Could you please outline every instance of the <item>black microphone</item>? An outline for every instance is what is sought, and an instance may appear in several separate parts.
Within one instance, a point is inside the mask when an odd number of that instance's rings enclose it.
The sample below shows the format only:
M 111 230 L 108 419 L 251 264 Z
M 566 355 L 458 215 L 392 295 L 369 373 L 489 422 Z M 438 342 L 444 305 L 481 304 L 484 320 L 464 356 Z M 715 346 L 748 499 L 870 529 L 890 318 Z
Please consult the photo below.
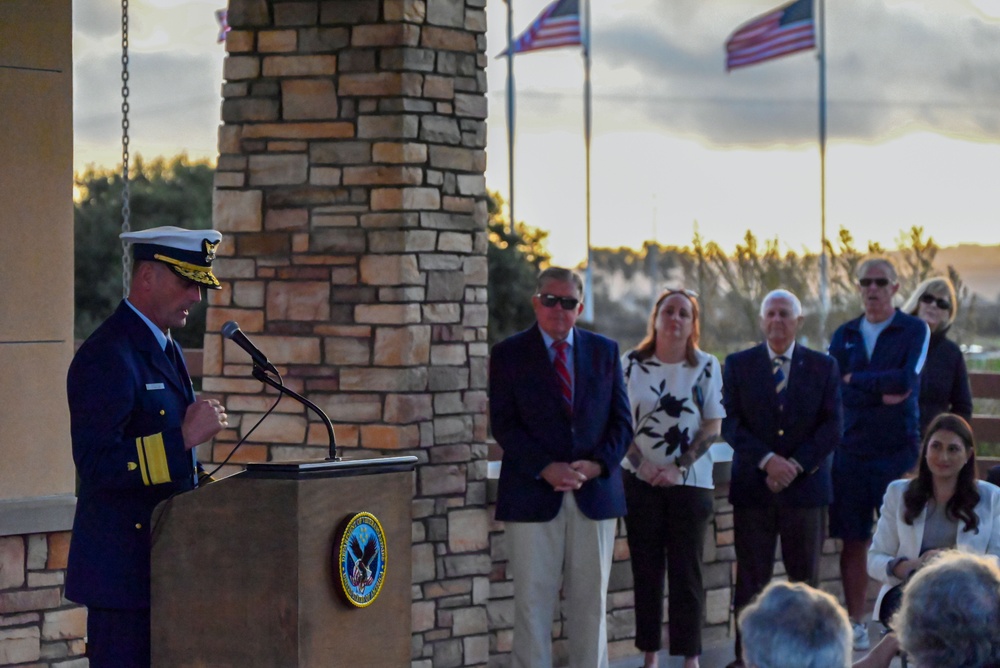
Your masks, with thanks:
M 277 369 L 269 362 L 267 358 L 248 338 L 241 330 L 236 321 L 227 321 L 221 329 L 222 335 L 231 340 L 249 354 L 255 365 L 267 371 L 280 375 Z

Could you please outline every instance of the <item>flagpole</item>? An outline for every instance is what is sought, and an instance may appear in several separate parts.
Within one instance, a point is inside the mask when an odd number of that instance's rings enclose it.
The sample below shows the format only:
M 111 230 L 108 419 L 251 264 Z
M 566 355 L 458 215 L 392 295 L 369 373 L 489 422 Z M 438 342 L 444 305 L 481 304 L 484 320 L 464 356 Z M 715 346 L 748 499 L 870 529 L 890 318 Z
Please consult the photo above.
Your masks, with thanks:
M 508 170 L 509 186 L 508 209 L 509 216 L 508 227 L 508 232 L 513 234 L 516 223 L 514 209 L 514 150 L 515 128 L 515 100 L 513 59 L 514 55 L 513 42 L 513 33 L 512 0 L 503 0 L 507 6 L 507 83 L 506 90 L 508 142 Z
M 826 69 L 825 46 L 825 0 L 817 0 L 819 8 L 818 15 L 819 106 L 819 145 L 821 190 L 820 194 L 821 214 L 820 296 L 820 339 L 825 348 L 827 319 L 830 307 L 829 290 L 826 224 L 826 180 L 825 175 L 826 167 L 825 163 L 827 124 L 826 113 Z
M 591 166 L 590 153 L 592 120 L 591 105 L 591 90 L 590 17 L 590 11 L 589 0 L 581 0 L 583 7 L 583 38 L 584 76 L 584 123 L 586 183 L 585 188 L 586 212 L 586 230 L 587 260 L 585 276 L 584 310 L 582 316 L 585 322 L 594 323 L 593 280 L 593 258 L 591 242 Z

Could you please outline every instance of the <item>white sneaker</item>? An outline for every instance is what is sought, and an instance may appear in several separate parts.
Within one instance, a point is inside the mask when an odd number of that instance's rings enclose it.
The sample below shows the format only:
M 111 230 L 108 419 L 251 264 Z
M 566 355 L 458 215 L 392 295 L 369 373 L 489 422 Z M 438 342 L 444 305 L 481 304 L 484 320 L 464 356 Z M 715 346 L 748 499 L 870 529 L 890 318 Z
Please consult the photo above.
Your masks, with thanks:
M 870 640 L 866 624 L 861 622 L 857 623 L 852 623 L 853 649 L 859 651 L 866 651 L 870 649 Z

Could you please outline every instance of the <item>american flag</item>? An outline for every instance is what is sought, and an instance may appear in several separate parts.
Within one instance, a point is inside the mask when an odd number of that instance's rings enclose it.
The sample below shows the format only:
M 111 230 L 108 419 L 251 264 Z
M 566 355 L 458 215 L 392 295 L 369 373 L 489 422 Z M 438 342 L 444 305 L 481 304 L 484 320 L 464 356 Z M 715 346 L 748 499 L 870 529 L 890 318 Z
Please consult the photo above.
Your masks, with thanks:
M 228 13 L 226 9 L 215 10 L 215 17 L 220 27 L 217 40 L 218 43 L 222 43 L 226 41 L 226 35 L 232 30 L 228 23 Z
M 547 6 L 535 20 L 514 42 L 511 48 L 514 54 L 519 53 L 582 44 L 578 0 L 556 0 Z M 506 48 L 500 55 L 507 55 Z
M 815 47 L 815 35 L 813 13 L 813 0 L 796 0 L 745 24 L 736 30 L 726 42 L 726 69 L 731 70 Z

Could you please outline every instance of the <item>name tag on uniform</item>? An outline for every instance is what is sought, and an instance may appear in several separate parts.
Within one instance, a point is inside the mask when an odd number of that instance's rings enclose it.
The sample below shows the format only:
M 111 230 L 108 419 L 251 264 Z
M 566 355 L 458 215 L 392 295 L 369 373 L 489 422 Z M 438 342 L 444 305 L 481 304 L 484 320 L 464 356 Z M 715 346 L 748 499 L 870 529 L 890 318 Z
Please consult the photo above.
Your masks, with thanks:
M 145 386 L 147 390 L 161 390 L 165 389 L 164 383 L 147 383 Z

